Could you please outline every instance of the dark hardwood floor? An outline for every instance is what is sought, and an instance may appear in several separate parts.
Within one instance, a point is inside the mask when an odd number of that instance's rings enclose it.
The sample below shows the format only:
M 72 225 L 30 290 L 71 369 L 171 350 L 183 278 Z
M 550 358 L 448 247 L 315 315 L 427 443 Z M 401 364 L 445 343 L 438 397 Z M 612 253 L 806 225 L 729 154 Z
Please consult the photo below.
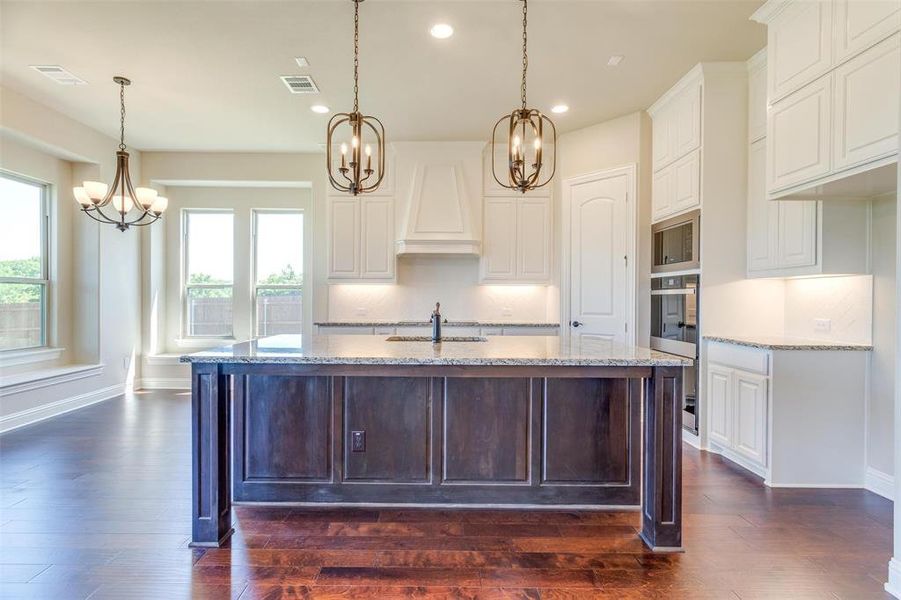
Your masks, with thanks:
M 310 598 L 481 597 L 528 598 L 785 598 L 888 598 L 881 589 L 891 551 L 892 503 L 861 490 L 774 490 L 719 458 L 685 447 L 685 553 L 657 555 L 645 551 L 637 536 L 638 512 L 562 512 L 459 510 L 370 510 L 240 507 L 234 513 L 236 532 L 229 549 L 189 550 L 190 506 L 189 396 L 181 392 L 135 393 L 0 436 L 0 597 L 45 599 Z

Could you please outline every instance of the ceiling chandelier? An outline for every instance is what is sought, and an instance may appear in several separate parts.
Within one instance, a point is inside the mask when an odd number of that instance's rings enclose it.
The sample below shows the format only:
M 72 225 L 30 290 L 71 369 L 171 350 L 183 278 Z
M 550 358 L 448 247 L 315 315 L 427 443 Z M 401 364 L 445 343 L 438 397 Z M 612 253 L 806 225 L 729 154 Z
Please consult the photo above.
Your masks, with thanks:
M 156 190 L 143 187 L 134 188 L 131 181 L 128 163 L 129 157 L 124 140 L 125 112 L 124 88 L 132 82 L 125 77 L 117 76 L 112 80 L 120 86 L 120 140 L 119 149 L 116 153 L 116 171 L 112 185 L 94 181 L 84 181 L 82 186 L 73 188 L 73 193 L 83 212 L 96 221 L 113 225 L 123 233 L 131 226 L 143 226 L 151 224 L 159 219 L 168 206 L 167 198 L 159 196 Z M 104 211 L 105 207 L 109 211 L 109 215 Z M 111 211 L 106 207 L 113 206 Z
M 550 182 L 555 174 L 556 158 L 556 130 L 552 121 L 538 110 L 527 108 L 526 84 L 528 63 L 527 44 L 527 0 L 521 0 L 523 4 L 522 19 L 522 60 L 521 107 L 498 120 L 494 127 L 491 140 L 492 172 L 498 184 L 508 189 L 517 190 L 523 193 L 543 186 Z M 507 164 L 506 173 L 499 173 L 495 153 L 496 139 L 499 127 L 503 122 L 507 133 L 506 149 L 507 153 Z M 550 163 L 546 168 L 544 152 L 547 145 L 544 139 L 546 129 L 545 124 L 550 127 L 551 157 Z
M 359 110 L 359 86 L 358 82 L 359 60 L 359 3 L 363 0 L 352 0 L 354 4 L 354 61 L 353 65 L 354 95 L 353 111 L 349 113 L 337 113 L 329 120 L 327 134 L 327 167 L 330 184 L 337 190 L 355 195 L 375 191 L 383 179 L 385 167 L 385 134 L 383 125 L 377 118 L 362 114 Z M 350 154 L 348 158 L 348 142 L 340 142 L 340 164 L 333 160 L 333 152 L 336 144 L 335 135 L 338 128 L 347 124 L 350 129 Z M 364 142 L 369 136 L 374 136 L 372 144 Z M 373 169 L 373 150 L 376 154 L 375 167 Z M 364 168 L 363 162 L 364 154 L 366 163 Z

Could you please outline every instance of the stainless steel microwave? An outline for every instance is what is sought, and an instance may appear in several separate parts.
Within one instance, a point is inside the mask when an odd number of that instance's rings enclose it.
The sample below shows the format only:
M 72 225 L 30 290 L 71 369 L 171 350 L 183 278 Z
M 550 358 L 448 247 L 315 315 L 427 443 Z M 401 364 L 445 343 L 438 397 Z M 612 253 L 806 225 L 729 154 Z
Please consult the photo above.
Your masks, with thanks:
M 700 220 L 700 211 L 696 210 L 657 223 L 652 226 L 653 246 L 653 254 L 652 273 L 669 273 L 680 271 L 696 270 L 700 268 L 699 246 Z

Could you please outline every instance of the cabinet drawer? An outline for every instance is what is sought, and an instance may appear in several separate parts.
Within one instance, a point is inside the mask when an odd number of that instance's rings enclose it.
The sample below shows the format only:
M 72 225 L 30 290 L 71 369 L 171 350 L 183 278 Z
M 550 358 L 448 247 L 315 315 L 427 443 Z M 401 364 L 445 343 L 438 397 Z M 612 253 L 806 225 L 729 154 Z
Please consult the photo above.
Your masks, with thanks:
M 707 348 L 707 362 L 743 370 L 764 375 L 769 375 L 769 355 L 767 351 L 738 345 L 716 342 L 709 342 Z

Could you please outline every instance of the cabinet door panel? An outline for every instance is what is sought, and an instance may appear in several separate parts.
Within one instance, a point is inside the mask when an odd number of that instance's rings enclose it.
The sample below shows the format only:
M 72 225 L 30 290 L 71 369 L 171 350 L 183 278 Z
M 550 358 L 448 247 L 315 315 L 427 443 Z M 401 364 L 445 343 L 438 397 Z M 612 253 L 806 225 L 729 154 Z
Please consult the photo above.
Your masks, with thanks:
M 773 101 L 799 88 L 826 72 L 832 66 L 832 2 L 828 0 L 811 2 L 803 1 L 790 3 L 778 17 L 768 26 L 768 83 L 770 99 Z
M 766 200 L 766 145 L 762 140 L 750 146 L 749 154 L 748 177 L 748 270 L 752 272 L 757 271 L 765 271 L 775 266 L 777 249 L 779 202 Z
M 706 392 L 708 408 L 708 427 L 711 440 L 725 447 L 731 447 L 732 441 L 732 377 L 731 370 L 708 363 L 707 383 Z
M 833 168 L 839 170 L 897 152 L 898 146 L 899 112 L 899 89 L 901 85 L 901 36 L 896 34 L 836 69 L 834 76 L 835 82 L 835 123 Z
M 835 0 L 835 49 L 837 62 L 847 59 L 870 46 L 892 32 L 898 30 L 901 25 L 901 3 L 893 0 Z
M 389 279 L 394 277 L 395 260 L 393 226 L 394 217 L 393 204 L 390 198 L 368 198 L 362 201 L 361 235 L 362 243 L 362 253 L 361 257 L 362 267 L 361 278 L 382 279 Z
M 784 201 L 779 204 L 778 266 L 782 268 L 791 267 L 814 266 L 817 261 L 817 201 Z
M 672 178 L 673 173 L 672 166 L 668 166 L 654 174 L 652 185 L 652 220 L 656 221 L 666 217 L 673 212 L 672 192 Z
M 701 92 L 699 84 L 693 84 L 681 92 L 674 102 L 674 112 L 672 124 L 671 141 L 673 149 L 671 158 L 675 159 L 684 155 L 700 146 Z
M 767 448 L 767 382 L 766 378 L 753 374 L 735 371 L 733 375 L 734 385 L 733 393 L 735 418 L 734 435 L 734 449 L 739 453 L 762 466 L 766 466 Z
M 654 115 L 652 123 L 652 145 L 653 167 L 654 171 L 658 171 L 672 160 L 673 141 L 673 109 L 671 105 L 667 105 Z
M 748 118 L 748 130 L 749 144 L 765 137 L 766 133 L 767 106 L 766 69 L 766 58 L 749 71 L 748 79 L 749 95 Z
M 484 228 L 483 239 L 484 250 L 481 261 L 482 273 L 482 278 L 488 280 L 513 280 L 516 275 L 515 259 L 516 255 L 516 209 L 515 200 L 511 198 L 491 198 L 485 200 Z
M 358 278 L 361 272 L 360 263 L 359 230 L 360 222 L 360 209 L 359 200 L 352 198 L 329 198 L 329 278 Z
M 673 213 L 701 206 L 700 190 L 700 149 L 695 151 L 672 164 L 672 193 L 671 197 L 674 209 Z
M 517 275 L 519 279 L 540 281 L 550 278 L 551 226 L 551 219 L 549 201 L 541 199 L 520 200 L 517 210 Z
M 830 167 L 831 89 L 831 75 L 815 82 L 773 105 L 768 123 L 767 147 L 768 163 L 768 191 L 780 190 L 828 174 Z

